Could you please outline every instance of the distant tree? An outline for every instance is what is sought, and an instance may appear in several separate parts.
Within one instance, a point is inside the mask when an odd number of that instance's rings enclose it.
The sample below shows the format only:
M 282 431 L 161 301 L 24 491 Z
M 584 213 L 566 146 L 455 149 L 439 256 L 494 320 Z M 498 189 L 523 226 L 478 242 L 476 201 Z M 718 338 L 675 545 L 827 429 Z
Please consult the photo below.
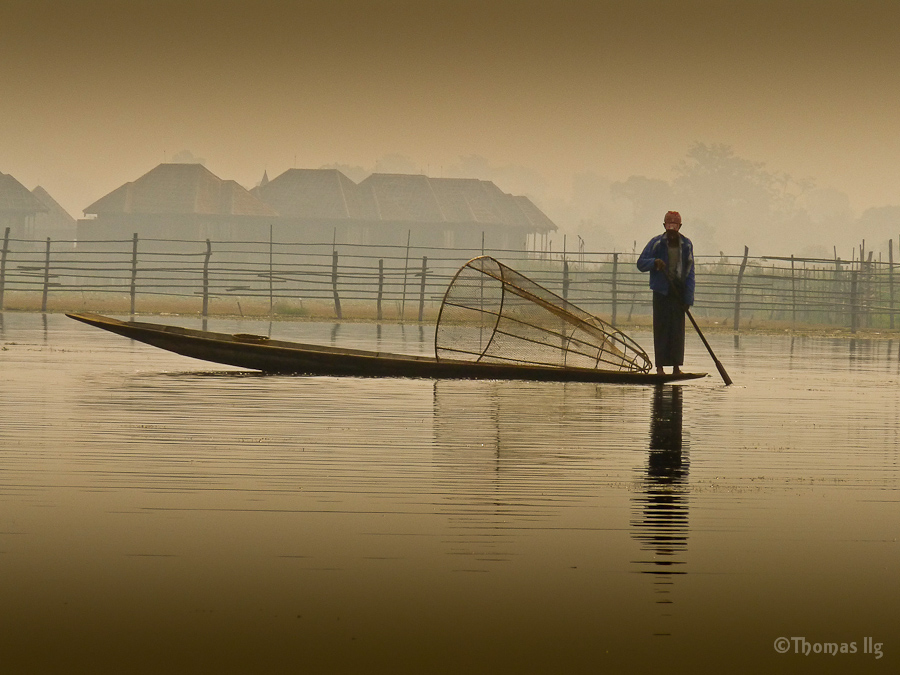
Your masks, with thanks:
M 633 247 L 634 236 L 632 227 L 622 227 L 622 223 L 629 223 L 631 216 L 631 205 L 624 200 L 613 201 L 610 192 L 611 182 L 588 170 L 573 176 L 571 198 L 567 200 L 557 197 L 542 200 L 539 205 L 560 229 L 554 236 L 555 242 L 564 234 L 568 236 L 567 250 L 576 251 L 582 247 L 587 252 L 630 251 Z
M 459 156 L 459 161 L 457 165 L 447 167 L 447 171 L 459 177 L 476 178 L 484 180 L 488 180 L 493 171 L 489 161 L 485 157 L 476 154 Z
M 850 203 L 849 195 L 833 188 L 811 189 L 798 199 L 798 203 L 808 214 L 811 222 L 817 224 L 829 224 L 836 223 L 842 226 L 846 227 L 849 222 L 853 220 L 853 213 Z
M 652 225 L 661 225 L 665 212 L 675 209 L 673 189 L 671 185 L 665 180 L 649 178 L 642 176 L 631 176 L 626 180 L 613 183 L 610 187 L 610 193 L 615 198 L 626 198 L 632 206 L 632 223 L 645 226 Z
M 442 174 L 447 177 L 468 178 L 474 178 L 492 182 L 505 192 L 513 194 L 527 196 L 535 201 L 540 201 L 546 196 L 547 188 L 547 180 L 537 171 L 527 167 L 516 165 L 495 166 L 482 156 L 474 154 L 459 157 L 459 164 L 443 167 Z
M 320 166 L 320 169 L 331 169 L 339 171 L 356 183 L 360 182 L 369 176 L 372 172 L 359 166 L 335 163 Z
M 174 154 L 171 160 L 171 163 L 198 164 L 205 165 L 206 161 L 204 158 L 197 157 L 189 150 L 185 149 Z
M 412 159 L 403 155 L 394 153 L 383 156 L 376 161 L 374 172 L 379 173 L 410 174 L 418 174 L 422 173 L 421 169 L 416 165 Z
M 900 229 L 900 206 L 884 206 L 870 208 L 864 211 L 852 229 L 858 236 L 860 240 L 866 239 L 868 248 L 872 250 L 876 248 L 886 251 L 888 240 L 896 238 Z M 900 251 L 895 247 L 894 254 L 896 263 L 900 257 Z
M 734 243 L 764 245 L 777 235 L 779 226 L 794 219 L 797 211 L 797 198 L 812 187 L 811 181 L 798 181 L 786 174 L 775 174 L 766 170 L 764 164 L 736 156 L 730 146 L 722 144 L 706 144 L 698 142 L 691 146 L 685 159 L 676 166 L 672 186 L 675 198 L 683 205 L 691 220 L 703 222 L 714 231 L 722 231 L 719 238 Z

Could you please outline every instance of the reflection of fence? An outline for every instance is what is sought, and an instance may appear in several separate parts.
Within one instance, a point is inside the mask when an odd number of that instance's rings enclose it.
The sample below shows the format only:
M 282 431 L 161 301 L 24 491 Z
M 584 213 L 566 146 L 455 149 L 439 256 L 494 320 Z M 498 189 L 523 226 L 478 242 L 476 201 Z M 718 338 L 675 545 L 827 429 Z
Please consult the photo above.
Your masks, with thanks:
M 160 300 L 190 299 L 202 315 L 256 302 L 272 313 L 300 313 L 313 306 L 326 309 L 340 319 L 349 306 L 364 306 L 373 318 L 424 318 L 426 311 L 436 310 L 452 277 L 462 264 L 482 251 L 394 246 L 373 246 L 325 243 L 227 242 L 132 239 L 116 241 L 40 241 L 11 239 L 7 228 L 0 252 L 0 308 L 27 305 L 26 298 L 46 312 L 49 298 L 79 295 L 83 306 L 107 296 L 126 303 L 132 314 L 152 298 Z M 788 257 L 750 257 L 745 249 L 744 256 L 698 257 L 695 316 L 739 328 L 755 322 L 889 329 L 895 328 L 896 296 L 892 245 L 888 263 L 862 258 L 849 261 Z M 636 270 L 634 253 L 579 252 L 575 259 L 545 252 L 506 250 L 486 251 L 560 296 L 614 323 L 627 323 L 651 313 L 651 299 L 646 275 Z

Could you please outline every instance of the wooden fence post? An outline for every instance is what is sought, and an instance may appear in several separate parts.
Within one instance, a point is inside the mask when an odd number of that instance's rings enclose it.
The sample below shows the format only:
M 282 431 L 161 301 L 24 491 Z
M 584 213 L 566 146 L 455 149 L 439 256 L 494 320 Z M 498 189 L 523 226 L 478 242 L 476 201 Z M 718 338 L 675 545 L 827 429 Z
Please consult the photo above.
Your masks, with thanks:
M 211 254 L 211 243 L 210 239 L 206 239 L 206 250 L 203 269 L 203 288 L 202 311 L 202 315 L 204 318 L 208 316 L 209 292 L 209 265 Z
M 47 237 L 46 242 L 45 264 L 44 271 L 44 276 L 41 311 L 45 313 L 47 309 L 47 304 L 49 287 L 50 269 L 50 255 L 51 241 L 50 237 Z
M 892 236 L 888 241 L 888 291 L 890 295 L 891 309 L 890 308 L 891 326 L 891 330 L 894 330 L 894 239 Z
M 637 284 L 632 284 L 631 296 L 627 320 L 630 324 L 632 318 L 637 296 Z M 631 254 L 631 261 L 633 262 L 637 259 L 636 246 L 636 242 L 634 242 Z
M 568 300 L 568 294 L 570 281 L 569 278 L 569 268 L 567 260 L 563 257 L 563 265 L 562 288 L 562 296 L 564 300 Z
M 851 273 L 850 304 L 850 318 L 851 332 L 856 334 L 858 323 L 857 309 L 858 283 L 858 271 L 854 269 Z
M 407 280 L 409 260 L 409 252 L 410 246 L 411 230 L 408 230 L 408 234 L 406 248 L 406 253 L 404 265 L 404 271 L 402 292 L 400 317 L 401 323 L 405 318 L 405 305 L 407 285 Z
M 7 256 L 9 248 L 9 237 L 11 228 L 6 226 L 4 236 L 2 252 L 0 250 L 0 311 L 3 311 L 4 307 L 5 281 L 5 276 Z
M 271 319 L 274 315 L 274 280 L 273 257 L 273 224 L 270 223 L 269 242 L 269 298 L 270 302 L 269 313 Z
M 135 314 L 136 294 L 137 264 L 138 238 L 138 233 L 133 233 L 132 267 L 131 272 L 130 297 L 130 313 L 133 319 Z
M 866 329 L 871 326 L 872 312 L 872 304 L 874 300 L 875 286 L 876 281 L 875 276 L 875 264 L 873 259 L 874 251 L 870 250 L 868 254 L 865 271 L 863 279 L 864 283 L 861 290 L 864 290 L 863 299 L 863 308 Z
M 613 256 L 612 278 L 611 289 L 611 325 L 615 326 L 617 319 L 617 281 L 618 253 L 614 251 Z
M 418 321 L 423 322 L 425 299 L 426 282 L 427 274 L 427 256 L 423 256 L 422 260 L 420 292 L 418 316 Z
M 796 300 L 796 289 L 795 266 L 795 259 L 794 254 L 791 254 L 791 279 L 792 301 L 792 330 L 795 329 L 796 321 L 796 313 L 797 309 Z
M 341 303 L 338 291 L 338 253 L 335 248 L 332 255 L 332 286 L 334 301 L 335 311 L 337 319 L 342 319 L 342 314 Z
M 835 268 L 833 278 L 833 296 L 841 298 L 841 303 L 843 303 L 844 282 L 842 264 L 841 259 L 836 254 L 836 246 L 835 248 Z M 831 316 L 831 324 L 838 324 L 843 322 L 843 317 L 838 304 L 833 305 L 834 310 Z
M 378 284 L 377 299 L 377 320 L 382 321 L 382 304 L 384 281 L 384 260 L 379 258 Z
M 748 259 L 749 249 L 745 244 L 743 259 L 738 274 L 735 290 L 735 296 L 734 319 L 733 327 L 735 331 L 739 331 L 741 298 L 741 292 L 742 282 Z

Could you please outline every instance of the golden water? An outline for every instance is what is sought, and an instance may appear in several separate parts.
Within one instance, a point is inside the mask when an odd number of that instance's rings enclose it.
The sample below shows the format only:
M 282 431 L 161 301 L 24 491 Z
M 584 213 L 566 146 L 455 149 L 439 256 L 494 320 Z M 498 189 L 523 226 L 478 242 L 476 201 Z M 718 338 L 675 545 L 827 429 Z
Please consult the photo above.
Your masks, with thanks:
M 736 384 L 723 387 L 698 340 L 689 343 L 688 365 L 714 377 L 662 388 L 575 384 L 262 376 L 186 359 L 52 315 L 6 313 L 0 326 L 0 655 L 10 672 L 413 673 L 788 672 L 890 672 L 900 657 L 897 569 L 900 565 L 900 366 L 897 341 L 714 335 L 710 339 Z M 210 321 L 209 329 L 355 347 L 428 354 L 433 333 L 418 327 Z M 856 654 L 777 654 L 772 644 L 779 636 L 857 645 Z M 884 657 L 861 653 L 870 635 Z

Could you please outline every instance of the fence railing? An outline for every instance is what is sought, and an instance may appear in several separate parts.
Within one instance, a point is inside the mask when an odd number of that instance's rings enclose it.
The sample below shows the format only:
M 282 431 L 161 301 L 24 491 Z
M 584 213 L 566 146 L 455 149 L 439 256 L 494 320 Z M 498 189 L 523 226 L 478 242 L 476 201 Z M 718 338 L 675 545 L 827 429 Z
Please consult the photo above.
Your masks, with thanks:
M 380 320 L 423 320 L 437 312 L 445 290 L 460 266 L 482 252 L 496 257 L 557 294 L 617 325 L 646 320 L 653 308 L 646 276 L 635 268 L 635 253 L 579 251 L 576 255 L 519 250 L 475 250 L 321 243 L 140 239 L 136 233 L 131 239 L 111 241 L 37 241 L 10 238 L 7 228 L 0 251 L 0 309 L 31 308 L 46 311 L 52 302 L 74 310 L 99 310 L 114 305 L 132 314 L 175 301 L 204 316 L 211 313 L 329 314 L 342 319 L 348 311 Z M 894 329 L 896 322 L 895 268 L 892 242 L 887 263 L 863 258 L 849 261 L 780 256 L 751 257 L 746 248 L 741 256 L 696 257 L 697 281 L 694 316 L 738 329 L 754 324 L 815 325 L 849 328 Z

